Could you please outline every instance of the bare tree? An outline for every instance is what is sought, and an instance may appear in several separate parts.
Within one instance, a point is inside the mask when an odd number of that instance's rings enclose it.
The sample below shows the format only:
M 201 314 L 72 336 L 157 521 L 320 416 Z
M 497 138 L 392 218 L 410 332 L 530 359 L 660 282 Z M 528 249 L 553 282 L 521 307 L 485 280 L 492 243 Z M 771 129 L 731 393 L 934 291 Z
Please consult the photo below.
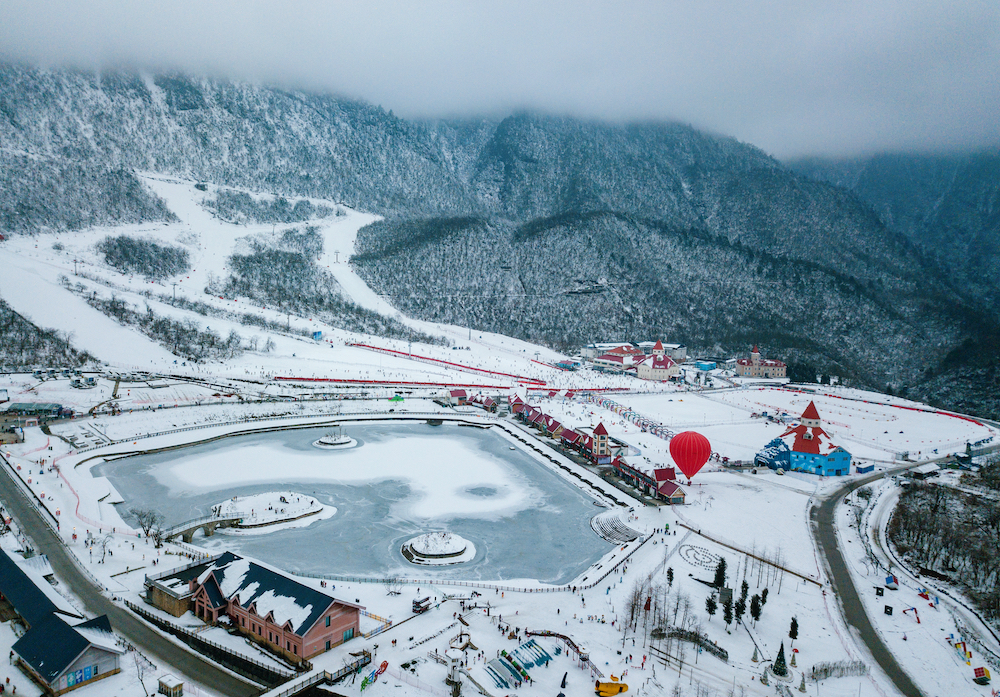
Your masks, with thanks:
M 152 529 L 161 525 L 164 519 L 160 513 L 152 509 L 140 507 L 131 507 L 129 512 L 136 520 L 145 535 L 149 537 Z
M 383 580 L 383 584 L 387 592 L 387 595 L 393 596 L 401 594 L 402 582 L 396 578 L 387 578 Z
M 112 546 L 114 539 L 112 534 L 108 533 L 101 538 L 98 542 L 102 552 L 102 555 L 99 563 L 104 563 L 110 547 Z

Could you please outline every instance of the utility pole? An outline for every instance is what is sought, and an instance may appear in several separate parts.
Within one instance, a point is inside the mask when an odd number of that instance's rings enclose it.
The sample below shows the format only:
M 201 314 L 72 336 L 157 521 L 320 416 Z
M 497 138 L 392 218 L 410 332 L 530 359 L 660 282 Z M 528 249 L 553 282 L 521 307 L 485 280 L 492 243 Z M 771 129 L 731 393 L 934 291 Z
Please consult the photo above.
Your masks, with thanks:
M 176 303 L 176 288 L 177 282 L 173 282 L 172 284 L 173 290 L 173 296 L 172 305 Z
M 74 265 L 74 274 L 75 276 L 78 275 L 77 270 L 77 263 L 78 261 L 75 257 L 73 261 Z

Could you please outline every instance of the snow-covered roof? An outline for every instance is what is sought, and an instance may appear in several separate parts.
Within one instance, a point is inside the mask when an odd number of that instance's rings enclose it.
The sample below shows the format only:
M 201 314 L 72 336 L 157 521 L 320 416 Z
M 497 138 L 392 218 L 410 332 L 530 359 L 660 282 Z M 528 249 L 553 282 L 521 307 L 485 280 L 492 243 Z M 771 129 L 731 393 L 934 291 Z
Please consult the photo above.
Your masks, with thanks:
M 669 480 L 658 483 L 657 488 L 659 492 L 665 496 L 670 497 L 679 493 L 682 497 L 684 494 L 683 489 L 675 482 Z
M 302 637 L 314 625 L 333 603 L 360 608 L 361 606 L 337 599 L 269 568 L 231 553 L 226 553 L 204 571 L 198 578 L 198 584 L 207 588 L 214 583 L 224 597 L 246 609 L 253 607 L 258 616 L 265 617 L 272 613 L 276 624 L 281 625 L 290 622 L 294 633 Z
M 183 683 L 181 680 L 171 674 L 166 674 L 158 679 L 158 683 L 169 689 L 171 689 L 182 685 Z
M 758 358 L 756 364 L 752 358 L 740 358 L 735 362 L 739 365 L 744 366 L 755 365 L 771 367 L 786 367 L 785 363 L 779 360 Z
M 801 422 L 790 426 L 779 438 L 784 441 L 791 451 L 819 455 L 827 455 L 841 448 L 833 442 L 831 436 L 822 427 L 818 411 L 813 402 L 810 402 L 803 414 Z
M 580 434 L 575 431 L 571 429 L 564 429 L 561 433 L 561 439 L 571 444 L 575 443 L 580 438 Z
M 676 362 L 668 356 L 664 355 L 652 355 L 643 360 L 640 365 L 646 366 L 653 369 L 660 370 L 666 370 L 676 366 Z

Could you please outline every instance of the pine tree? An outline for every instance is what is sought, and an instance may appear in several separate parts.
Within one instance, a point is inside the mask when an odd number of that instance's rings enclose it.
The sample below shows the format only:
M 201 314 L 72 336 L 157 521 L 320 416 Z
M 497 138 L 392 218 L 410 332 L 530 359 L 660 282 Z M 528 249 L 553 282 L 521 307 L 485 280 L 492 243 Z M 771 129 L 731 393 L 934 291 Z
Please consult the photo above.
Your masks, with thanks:
M 796 640 L 798 635 L 798 625 L 797 618 L 793 617 L 791 620 L 789 633 L 788 635 L 791 640 L 791 645 L 794 646 L 794 640 Z
M 751 598 L 750 609 L 750 614 L 755 623 L 760 620 L 761 611 L 762 607 L 761 602 L 759 595 L 755 595 Z
M 725 558 L 720 558 L 715 571 L 715 575 L 713 584 L 715 587 L 720 589 L 724 587 L 726 582 L 726 575 L 727 567 Z
M 760 595 L 761 595 L 761 603 L 762 607 L 767 604 L 766 603 L 768 594 L 768 588 L 765 587 L 762 591 Z
M 709 595 L 706 600 L 706 610 L 710 618 L 716 614 L 718 607 L 718 605 L 714 595 Z
M 672 587 L 673 582 L 674 578 L 674 572 L 671 566 L 667 568 L 666 575 L 668 583 L 668 586 Z
M 744 580 L 741 586 L 741 598 L 745 601 L 748 596 L 748 592 L 749 588 L 748 581 Z
M 740 622 L 742 617 L 746 611 L 746 603 L 745 599 L 741 597 L 736 602 L 734 608 L 736 621 Z
M 776 675 L 782 677 L 787 676 L 788 672 L 785 656 L 784 647 L 782 642 L 776 659 L 772 667 L 772 672 Z
M 732 622 L 734 618 L 733 609 L 733 602 L 731 598 L 727 598 L 723 603 L 723 618 L 727 628 Z

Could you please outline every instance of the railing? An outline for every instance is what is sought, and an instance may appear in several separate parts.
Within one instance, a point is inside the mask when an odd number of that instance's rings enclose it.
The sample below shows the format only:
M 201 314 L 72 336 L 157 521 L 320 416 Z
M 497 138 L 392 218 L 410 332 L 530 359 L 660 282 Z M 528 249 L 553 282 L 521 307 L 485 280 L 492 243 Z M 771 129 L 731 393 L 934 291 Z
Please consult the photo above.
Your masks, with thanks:
M 650 540 L 651 536 L 645 538 L 627 554 L 595 580 L 587 584 L 566 584 L 558 586 L 530 587 L 522 587 L 483 582 L 475 582 L 443 579 L 421 578 L 384 578 L 315 574 L 299 572 L 295 575 L 310 578 L 347 583 L 361 583 L 384 584 L 388 582 L 409 585 L 446 586 L 476 588 L 508 592 L 531 593 L 542 593 L 565 592 L 573 590 L 586 590 L 594 587 L 628 561 L 632 555 Z
M 585 665 L 599 678 L 604 678 L 603 674 L 598 668 L 590 659 L 588 654 L 586 659 L 583 659 L 583 655 L 580 648 L 572 638 L 566 635 L 548 630 L 525 630 L 526 635 L 533 636 L 542 636 L 555 637 L 564 641 L 570 649 L 574 651 Z
M 193 633 L 187 628 L 169 621 L 154 614 L 126 598 L 123 603 L 132 611 L 152 624 L 167 631 L 193 646 L 210 647 L 213 652 L 221 654 L 229 659 L 227 667 L 252 679 L 274 684 L 281 684 L 294 677 L 296 673 L 274 665 L 269 665 L 239 653 L 227 647 Z
M 165 577 L 171 576 L 182 572 L 204 563 L 207 563 L 205 559 L 191 562 L 179 567 L 174 567 L 152 575 L 147 574 L 145 577 L 147 584 L 161 579 Z M 219 558 L 222 554 L 219 554 L 207 560 L 209 562 L 213 561 Z
M 365 650 L 360 658 L 332 673 L 325 670 L 321 670 L 302 677 L 287 684 L 280 686 L 262 694 L 260 697 L 288 697 L 302 692 L 319 684 L 331 685 L 351 674 L 356 673 L 365 666 L 371 663 L 371 655 Z
M 185 532 L 189 530 L 196 529 L 206 524 L 214 522 L 222 523 L 233 522 L 237 522 L 248 516 L 244 513 L 237 512 L 223 516 L 211 515 L 181 523 L 170 528 L 163 533 L 165 539 L 169 539 Z
M 47 519 L 50 519 L 54 526 L 55 531 L 58 532 L 60 527 L 58 518 L 52 513 L 41 499 L 31 488 L 14 466 L 1 454 L 0 459 L 10 470 L 21 484 L 18 488 L 31 494 L 31 498 L 28 498 L 25 494 L 25 498 L 41 512 L 47 515 Z
M 362 609 L 358 612 L 363 616 L 371 618 L 381 623 L 375 630 L 366 633 L 362 633 L 362 637 L 367 639 L 378 635 L 387 630 L 393 626 L 393 620 L 379 616 L 364 609 Z

